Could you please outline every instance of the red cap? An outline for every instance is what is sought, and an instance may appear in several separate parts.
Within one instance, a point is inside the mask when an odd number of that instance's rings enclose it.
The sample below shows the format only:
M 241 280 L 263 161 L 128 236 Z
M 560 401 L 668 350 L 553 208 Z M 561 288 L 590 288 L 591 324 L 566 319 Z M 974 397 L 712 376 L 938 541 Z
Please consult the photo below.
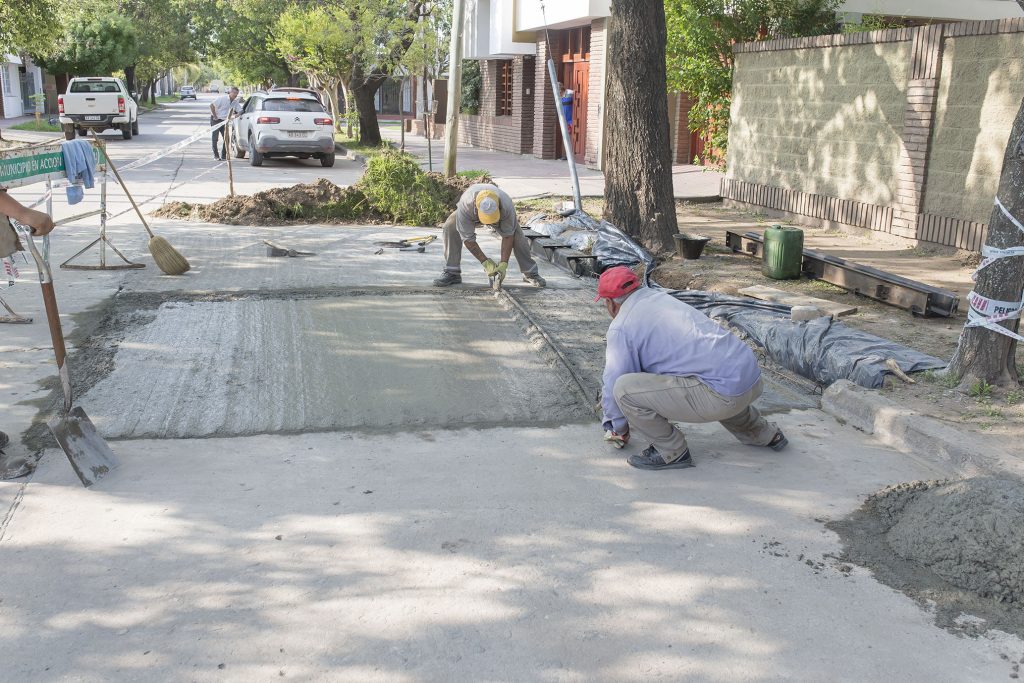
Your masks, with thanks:
M 627 266 L 616 266 L 603 272 L 598 280 L 598 295 L 595 299 L 595 303 L 603 298 L 612 299 L 620 297 L 632 292 L 641 287 L 640 278 Z

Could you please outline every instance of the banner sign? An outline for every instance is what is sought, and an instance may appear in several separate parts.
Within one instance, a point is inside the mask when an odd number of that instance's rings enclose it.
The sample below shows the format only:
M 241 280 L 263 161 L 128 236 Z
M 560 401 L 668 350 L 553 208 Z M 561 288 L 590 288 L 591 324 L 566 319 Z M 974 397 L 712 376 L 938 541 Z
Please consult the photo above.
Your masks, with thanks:
M 0 187 L 13 188 L 44 181 L 48 179 L 61 179 L 66 177 L 63 154 L 58 143 L 53 147 L 20 149 L 16 148 L 0 152 Z M 100 163 L 100 152 L 93 147 L 93 152 L 98 163 Z

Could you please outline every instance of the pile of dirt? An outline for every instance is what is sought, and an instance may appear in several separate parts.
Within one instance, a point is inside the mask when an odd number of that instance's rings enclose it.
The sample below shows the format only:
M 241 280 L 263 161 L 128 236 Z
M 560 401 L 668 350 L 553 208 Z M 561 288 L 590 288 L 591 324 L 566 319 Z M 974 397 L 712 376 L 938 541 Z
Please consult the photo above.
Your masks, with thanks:
M 364 193 L 355 187 L 342 188 L 322 178 L 314 182 L 285 188 L 275 188 L 250 195 L 227 197 L 210 204 L 191 204 L 184 202 L 171 202 L 156 210 L 153 215 L 158 217 L 231 224 L 257 225 L 323 222 L 382 222 L 382 218 L 371 209 Z
M 1024 636 L 1024 520 L 1024 483 L 1008 478 L 984 476 L 960 480 L 919 482 L 890 486 L 870 496 L 861 509 L 846 519 L 827 525 L 841 536 L 845 548 L 843 560 L 870 567 L 878 579 L 932 606 L 940 625 L 956 629 L 964 613 L 985 619 L 987 626 Z
M 321 177 L 316 182 L 283 188 L 275 188 L 253 194 L 227 197 L 209 204 L 193 204 L 185 202 L 169 202 L 151 213 L 154 217 L 239 225 L 270 225 L 324 223 L 347 223 L 374 224 L 390 222 L 384 216 L 375 210 L 359 185 L 342 188 Z M 470 185 L 480 182 L 493 182 L 489 176 L 447 178 L 438 173 L 429 173 L 430 177 L 442 188 L 446 205 L 453 211 L 460 196 Z

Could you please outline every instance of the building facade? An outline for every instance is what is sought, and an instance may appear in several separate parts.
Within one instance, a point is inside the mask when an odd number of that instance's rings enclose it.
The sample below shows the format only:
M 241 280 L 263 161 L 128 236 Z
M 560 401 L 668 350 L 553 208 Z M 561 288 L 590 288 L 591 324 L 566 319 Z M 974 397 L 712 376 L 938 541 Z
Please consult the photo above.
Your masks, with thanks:
M 543 12 L 540 3 L 526 0 L 467 0 L 464 30 L 464 57 L 481 63 L 481 82 L 478 113 L 460 116 L 460 143 L 548 159 L 564 158 L 570 152 L 579 163 L 600 166 L 602 148 L 605 69 L 605 40 L 611 0 L 561 0 L 547 3 Z M 554 59 L 557 82 L 562 85 L 559 100 L 565 93 L 566 109 L 572 116 L 570 151 L 565 149 L 558 124 L 555 95 L 548 73 L 547 59 Z
M 538 0 L 467 0 L 463 30 L 464 59 L 480 61 L 481 77 L 478 112 L 460 116 L 459 143 L 547 159 L 565 158 L 566 154 L 557 121 L 556 104 L 547 69 L 548 57 L 554 58 L 557 82 L 572 92 L 571 152 L 578 162 L 597 168 L 602 167 L 605 112 L 606 45 L 611 12 L 610 0 L 548 0 L 543 10 Z M 847 0 L 839 10 L 845 21 L 857 22 L 865 13 L 903 19 L 910 25 L 945 21 L 988 20 L 1022 16 L 1021 9 L 1014 0 Z M 688 121 L 693 102 L 684 92 L 669 94 L 670 136 L 674 163 L 701 163 L 704 151 L 704 139 L 689 130 Z
M 13 118 L 34 114 L 37 108 L 31 96 L 44 92 L 43 74 L 40 68 L 34 65 L 30 59 L 8 54 L 0 57 L 0 119 Z M 42 111 L 47 110 L 44 103 Z

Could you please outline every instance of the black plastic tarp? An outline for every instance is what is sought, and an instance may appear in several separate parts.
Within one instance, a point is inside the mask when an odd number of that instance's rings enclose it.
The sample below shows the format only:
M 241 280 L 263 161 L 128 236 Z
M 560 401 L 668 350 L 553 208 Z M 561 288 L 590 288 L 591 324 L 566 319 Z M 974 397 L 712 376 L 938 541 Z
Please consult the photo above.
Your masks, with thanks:
M 904 373 L 909 373 L 946 367 L 944 361 L 902 345 L 823 317 L 803 322 L 792 322 L 788 306 L 698 291 L 671 291 L 671 295 L 715 319 L 725 321 L 745 334 L 764 350 L 772 360 L 793 372 L 826 386 L 840 379 L 847 379 L 865 388 L 880 388 L 890 370 L 885 363 L 891 358 Z
M 876 388 L 883 386 L 885 375 L 892 373 L 885 363 L 891 358 L 903 372 L 909 373 L 946 367 L 944 361 L 883 338 L 850 327 L 826 317 L 804 322 L 795 322 L 790 319 L 790 306 L 693 290 L 668 291 L 676 298 L 695 307 L 714 319 L 725 321 L 745 334 L 775 362 L 795 373 L 826 386 L 840 379 L 847 379 L 863 387 Z M 598 233 L 593 251 L 598 261 L 598 272 L 617 265 L 647 264 L 648 286 L 660 287 L 650 276 L 655 264 L 652 254 L 610 223 L 595 219 L 583 212 L 577 212 L 565 217 L 536 217 L 527 225 L 548 224 L 552 236 L 566 230 L 589 230 Z

